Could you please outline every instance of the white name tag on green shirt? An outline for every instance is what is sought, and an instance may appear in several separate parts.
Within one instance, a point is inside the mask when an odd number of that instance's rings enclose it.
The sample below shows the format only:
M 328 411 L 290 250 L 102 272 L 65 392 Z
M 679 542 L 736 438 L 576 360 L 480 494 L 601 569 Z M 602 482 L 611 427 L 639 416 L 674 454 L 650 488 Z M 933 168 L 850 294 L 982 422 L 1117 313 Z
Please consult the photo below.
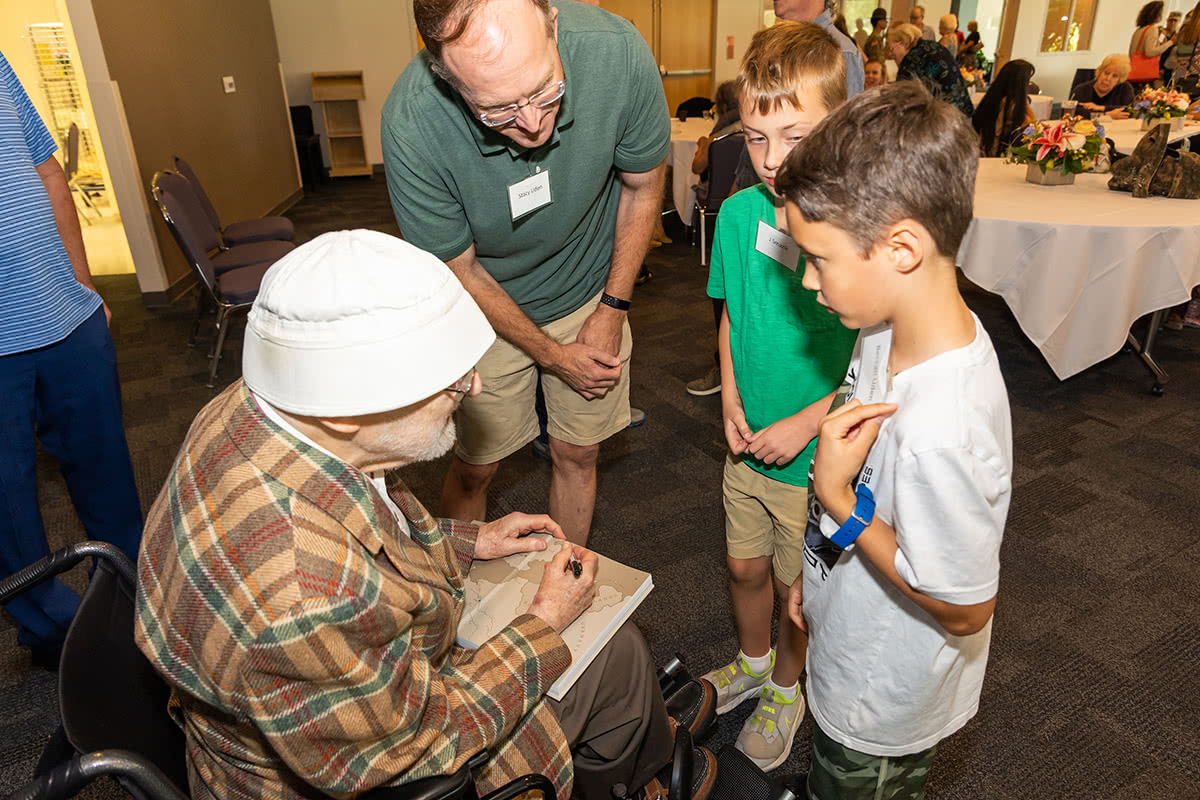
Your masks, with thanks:
M 511 218 L 515 220 L 528 214 L 552 202 L 549 172 L 545 170 L 539 172 L 508 187 L 511 214 Z
M 760 253 L 793 271 L 797 271 L 800 255 L 800 248 L 788 234 L 778 230 L 762 220 L 759 219 L 755 249 Z

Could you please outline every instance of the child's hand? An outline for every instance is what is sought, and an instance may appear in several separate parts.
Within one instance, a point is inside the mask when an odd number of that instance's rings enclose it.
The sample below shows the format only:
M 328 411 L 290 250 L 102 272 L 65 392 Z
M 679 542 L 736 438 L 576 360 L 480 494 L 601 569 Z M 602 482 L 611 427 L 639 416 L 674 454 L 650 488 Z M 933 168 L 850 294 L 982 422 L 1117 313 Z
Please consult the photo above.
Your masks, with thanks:
M 871 447 L 874 443 L 885 419 L 897 410 L 897 404 L 882 403 L 863 406 L 859 400 L 852 400 L 824 417 L 820 425 L 817 450 L 814 459 L 814 487 L 817 497 L 839 523 L 843 522 L 853 509 L 855 502 L 850 483 L 860 470 Z
M 809 424 L 805 424 L 805 420 L 797 415 L 793 415 L 780 420 L 754 433 L 753 438 L 747 449 L 750 454 L 765 464 L 786 464 L 793 460 L 808 444 L 816 433 Z
M 807 623 L 803 615 L 803 572 L 794 581 L 789 590 L 788 601 L 788 613 L 789 617 L 799 630 L 807 634 L 808 630 Z
M 723 404 L 724 430 L 726 439 L 731 451 L 735 455 L 741 455 L 753 441 L 753 434 L 745 419 L 744 411 L 739 402 L 738 404 Z

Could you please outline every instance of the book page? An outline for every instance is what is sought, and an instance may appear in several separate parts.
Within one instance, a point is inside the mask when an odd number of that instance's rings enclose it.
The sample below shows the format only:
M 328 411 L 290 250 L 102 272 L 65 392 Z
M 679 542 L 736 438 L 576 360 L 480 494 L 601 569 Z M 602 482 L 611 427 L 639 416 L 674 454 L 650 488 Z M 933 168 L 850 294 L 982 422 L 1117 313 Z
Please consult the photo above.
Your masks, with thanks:
M 545 566 L 565 543 L 547 535 L 535 534 L 547 540 L 547 550 L 519 554 L 491 561 L 478 561 L 473 564 L 465 585 L 465 609 L 456 634 L 460 645 L 470 648 L 478 647 L 528 610 L 539 586 Z M 572 665 L 556 683 L 549 695 L 558 700 L 653 587 L 650 575 L 599 555 L 599 561 L 596 579 L 596 594 L 592 605 L 561 633 L 572 654 Z

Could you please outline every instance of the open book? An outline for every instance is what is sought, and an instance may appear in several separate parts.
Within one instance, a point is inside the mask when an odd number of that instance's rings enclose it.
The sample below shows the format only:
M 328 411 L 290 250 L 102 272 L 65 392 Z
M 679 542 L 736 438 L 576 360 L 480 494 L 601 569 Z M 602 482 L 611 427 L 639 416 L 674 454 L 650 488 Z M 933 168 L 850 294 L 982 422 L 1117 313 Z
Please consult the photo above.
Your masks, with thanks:
M 516 554 L 505 558 L 473 563 L 465 584 L 465 609 L 457 631 L 458 644 L 473 650 L 494 636 L 529 608 L 539 587 L 545 565 L 556 555 L 565 543 L 546 534 L 531 534 L 547 540 L 547 548 L 542 551 Z M 561 634 L 572 654 L 572 663 L 547 692 L 552 699 L 561 700 L 594 658 L 643 600 L 653 587 L 651 575 L 598 555 L 599 561 L 596 578 L 596 595 L 591 607 L 565 629 Z

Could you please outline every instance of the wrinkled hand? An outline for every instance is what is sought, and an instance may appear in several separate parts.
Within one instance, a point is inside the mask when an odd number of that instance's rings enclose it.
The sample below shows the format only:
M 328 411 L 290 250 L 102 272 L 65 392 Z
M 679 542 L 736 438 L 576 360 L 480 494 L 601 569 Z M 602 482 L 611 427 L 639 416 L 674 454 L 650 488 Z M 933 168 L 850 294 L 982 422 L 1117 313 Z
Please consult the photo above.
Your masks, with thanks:
M 577 342 L 562 346 L 558 359 L 549 367 L 585 399 L 601 398 L 617 384 L 621 373 L 621 362 L 618 357 L 589 344 Z
M 547 515 L 532 515 L 515 512 L 494 521 L 481 525 L 477 535 L 474 558 L 484 560 L 504 557 L 516 553 L 546 550 L 547 544 L 545 540 L 535 537 L 528 537 L 529 533 L 539 532 L 549 534 L 556 538 L 565 540 L 565 536 L 560 526 Z
M 858 400 L 852 400 L 841 407 L 826 415 L 820 424 L 818 442 L 813 464 L 814 487 L 817 497 L 840 523 L 838 509 L 844 508 L 847 495 L 851 498 L 849 505 L 852 510 L 854 503 L 850 483 L 859 472 L 871 447 L 874 443 L 884 420 L 898 409 L 897 405 L 883 403 L 864 405 Z
M 586 548 L 568 545 L 561 548 L 559 552 L 545 567 L 540 585 L 528 612 L 540 618 L 556 631 L 560 633 L 584 611 L 590 607 L 595 595 L 595 580 L 598 564 L 598 557 Z M 582 563 L 583 570 L 578 578 L 567 567 L 571 554 Z
M 786 464 L 793 460 L 811 441 L 815 433 L 804 420 L 790 415 L 754 433 L 752 439 L 746 451 L 765 464 Z
M 740 402 L 736 403 L 723 403 L 723 424 L 726 440 L 732 453 L 737 456 L 743 454 L 754 440 L 754 435 L 746 421 L 745 414 Z
M 808 632 L 808 626 L 803 614 L 803 572 L 795 578 L 795 579 L 789 590 L 788 597 L 788 613 L 789 617 L 799 630 L 807 634 Z
M 623 333 L 624 313 L 605 305 L 601 305 L 591 313 L 577 335 L 576 342 L 597 348 L 615 357 L 619 355 Z

